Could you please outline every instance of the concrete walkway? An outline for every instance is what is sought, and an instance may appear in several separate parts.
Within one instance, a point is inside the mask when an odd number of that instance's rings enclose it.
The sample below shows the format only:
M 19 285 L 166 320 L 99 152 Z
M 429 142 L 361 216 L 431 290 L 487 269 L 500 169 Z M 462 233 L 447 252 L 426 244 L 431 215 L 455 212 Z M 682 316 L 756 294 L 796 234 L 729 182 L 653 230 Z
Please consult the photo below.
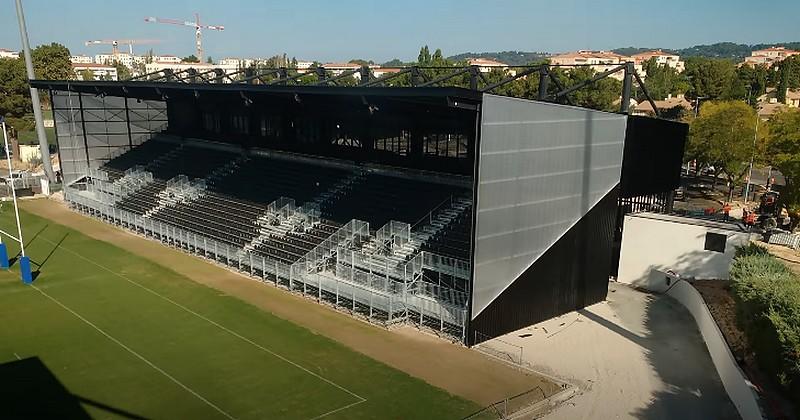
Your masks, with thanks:
M 642 293 L 622 285 L 611 282 L 608 301 L 509 334 L 485 344 L 518 358 L 521 349 L 523 362 L 542 372 L 558 376 L 580 387 L 580 393 L 547 415 L 547 419 L 618 419 L 629 418 L 652 419 L 736 419 L 738 413 L 726 394 L 693 318 L 678 302 L 669 297 Z

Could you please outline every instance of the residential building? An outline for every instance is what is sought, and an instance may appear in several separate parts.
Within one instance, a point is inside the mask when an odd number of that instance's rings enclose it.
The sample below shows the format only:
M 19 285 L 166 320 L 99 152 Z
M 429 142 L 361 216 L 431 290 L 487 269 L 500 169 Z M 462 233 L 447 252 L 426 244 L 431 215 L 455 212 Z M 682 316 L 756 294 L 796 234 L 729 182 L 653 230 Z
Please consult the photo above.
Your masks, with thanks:
M 72 63 L 73 72 L 78 80 L 84 80 L 84 73 L 89 70 L 93 76 L 93 80 L 118 80 L 117 68 L 109 65 L 94 63 Z
M 152 62 L 169 63 L 179 63 L 181 62 L 181 58 L 173 55 L 154 55 L 151 60 Z
M 800 54 L 800 51 L 791 50 L 784 47 L 771 47 L 769 48 L 752 51 L 751 56 L 745 58 L 744 64 L 753 66 L 758 65 L 765 65 L 769 67 L 789 57 Z
M 146 57 L 142 56 L 138 56 L 132 55 L 128 53 L 119 53 L 117 54 L 99 54 L 95 55 L 94 60 L 95 63 L 112 65 L 117 62 L 133 70 L 135 64 L 143 63 L 146 61 Z
M 308 61 L 302 60 L 297 62 L 297 70 L 306 70 L 306 71 L 315 63 L 312 61 Z
M 608 51 L 578 50 L 580 51 L 566 53 L 554 56 L 550 58 L 551 64 L 558 65 L 587 65 L 597 72 L 602 72 L 610 70 L 626 62 L 632 62 L 635 60 L 631 57 L 625 56 Z M 609 76 L 621 81 L 624 77 L 624 72 L 620 71 Z
M 666 98 L 662 100 L 654 100 L 654 102 L 659 111 L 663 111 L 673 109 L 677 107 L 680 107 L 687 111 L 692 110 L 694 105 L 692 102 L 685 98 L 683 94 L 674 95 L 670 95 Z M 649 101 L 645 100 L 635 106 L 633 114 L 638 115 L 655 115 L 653 108 Z
M 668 66 L 675 69 L 679 74 L 685 70 L 685 63 L 680 60 L 680 56 L 676 54 L 666 53 L 659 49 L 639 53 L 632 56 L 633 60 L 638 66 L 642 66 L 644 62 L 645 62 L 654 58 L 657 64 Z
M 512 76 L 516 75 L 516 70 L 510 69 L 508 64 L 497 61 L 492 59 L 484 58 L 471 58 L 467 60 L 469 65 L 478 67 L 478 68 L 481 73 L 488 73 L 494 70 L 502 70 L 506 72 Z
M 71 63 L 76 64 L 89 64 L 94 63 L 94 59 L 92 56 L 82 55 L 74 55 L 70 57 L 70 59 Z
M 0 48 L 0 59 L 5 58 L 10 58 L 14 59 L 19 58 L 20 54 L 18 51 L 14 51 L 2 48 Z
M 327 63 L 322 65 L 325 69 L 331 71 L 335 77 L 347 71 L 356 70 L 361 68 L 361 64 L 351 63 Z M 355 77 L 360 79 L 360 74 L 356 74 Z
M 786 94 L 786 99 L 784 102 L 780 102 L 777 97 L 777 90 L 774 88 L 767 88 L 767 92 L 759 97 L 758 98 L 758 113 L 761 118 L 766 120 L 776 113 L 787 108 L 800 108 L 800 89 L 787 89 Z
M 260 60 L 247 58 L 243 59 L 239 58 L 225 58 L 218 61 L 217 65 L 227 67 L 235 67 L 240 70 L 245 68 L 252 67 L 259 63 Z
M 392 74 L 398 73 L 403 70 L 399 68 L 388 68 L 376 67 L 372 67 L 371 69 L 374 77 L 377 78 L 383 77 Z

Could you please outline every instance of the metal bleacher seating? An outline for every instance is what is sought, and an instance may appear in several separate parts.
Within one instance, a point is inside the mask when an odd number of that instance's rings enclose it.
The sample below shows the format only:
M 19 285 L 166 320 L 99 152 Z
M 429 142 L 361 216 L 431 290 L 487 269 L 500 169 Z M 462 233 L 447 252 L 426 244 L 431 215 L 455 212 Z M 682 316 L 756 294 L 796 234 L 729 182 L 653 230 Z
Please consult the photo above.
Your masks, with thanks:
M 153 139 L 133 148 L 125 153 L 114 158 L 104 164 L 102 168 L 108 174 L 111 181 L 121 178 L 126 170 L 138 165 L 145 166 L 154 162 L 160 157 L 164 156 L 180 147 L 177 143 L 161 141 Z
M 441 203 L 454 195 L 464 193 L 466 189 L 417 180 L 374 174 L 369 174 L 362 183 L 355 185 L 346 195 L 336 202 L 328 203 L 322 208 L 322 216 L 341 223 L 345 223 L 354 218 L 369 222 L 372 230 L 384 226 L 390 219 L 408 223 L 413 225 Z
M 470 237 L 471 213 L 470 209 L 462 213 L 452 222 L 437 233 L 422 245 L 422 250 L 468 261 L 470 253 Z

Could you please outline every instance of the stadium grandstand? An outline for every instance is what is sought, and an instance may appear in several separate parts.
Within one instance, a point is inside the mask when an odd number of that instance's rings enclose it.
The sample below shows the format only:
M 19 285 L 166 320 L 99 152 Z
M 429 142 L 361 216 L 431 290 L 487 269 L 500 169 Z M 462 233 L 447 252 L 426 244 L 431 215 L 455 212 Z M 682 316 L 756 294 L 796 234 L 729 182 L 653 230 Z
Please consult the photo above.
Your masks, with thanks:
M 501 83 L 481 86 L 480 74 L 470 67 L 428 77 L 411 67 L 386 76 L 420 79 L 413 87 L 395 87 L 364 72 L 358 86 L 336 86 L 336 77 L 317 70 L 318 83 L 300 85 L 285 69 L 243 74 L 239 80 L 195 73 L 154 75 L 130 81 L 33 81 L 34 86 L 51 92 L 66 200 L 74 209 L 310 298 L 379 324 L 409 323 L 468 345 L 600 301 L 606 297 L 608 276 L 615 271 L 614 243 L 620 232 L 620 214 L 642 204 L 666 209 L 677 183 L 686 133 L 685 125 L 663 120 L 590 110 L 551 102 L 568 97 L 571 87 L 536 101 L 491 94 Z M 635 74 L 623 65 L 624 95 L 629 95 Z M 447 86 L 448 77 L 472 77 L 469 87 Z M 514 78 L 546 70 L 518 70 Z

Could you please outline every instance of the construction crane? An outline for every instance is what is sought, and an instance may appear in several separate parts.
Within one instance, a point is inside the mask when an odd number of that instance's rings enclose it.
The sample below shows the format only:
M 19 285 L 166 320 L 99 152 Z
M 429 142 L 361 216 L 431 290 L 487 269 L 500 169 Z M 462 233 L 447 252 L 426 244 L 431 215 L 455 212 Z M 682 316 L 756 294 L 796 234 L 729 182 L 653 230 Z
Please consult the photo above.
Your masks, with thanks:
M 86 46 L 95 45 L 112 45 L 112 53 L 115 57 L 119 55 L 119 46 L 120 44 L 129 46 L 129 53 L 133 56 L 133 45 L 155 44 L 161 42 L 158 40 L 92 40 L 84 42 Z
M 195 13 L 195 21 L 182 21 L 174 19 L 166 19 L 154 17 L 146 17 L 144 21 L 151 23 L 156 23 L 169 24 L 192 27 L 195 27 L 196 43 L 196 55 L 201 64 L 203 61 L 202 34 L 202 29 L 217 30 L 221 31 L 224 30 L 224 26 L 220 25 L 204 25 L 200 23 L 199 13 Z

